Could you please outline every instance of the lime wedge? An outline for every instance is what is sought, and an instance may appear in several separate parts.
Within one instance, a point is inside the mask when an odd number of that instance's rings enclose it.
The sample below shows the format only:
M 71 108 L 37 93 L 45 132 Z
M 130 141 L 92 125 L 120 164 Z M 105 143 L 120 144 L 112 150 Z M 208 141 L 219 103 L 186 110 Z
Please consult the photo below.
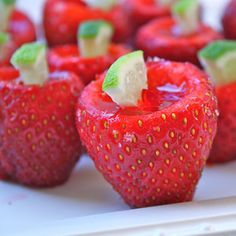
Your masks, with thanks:
M 34 42 L 36 43 L 31 43 L 25 44 L 22 46 L 16 51 L 12 57 L 11 62 L 17 69 L 19 69 L 23 82 L 28 85 L 43 85 L 44 83 L 48 78 L 48 69 L 46 57 L 46 48 L 45 44 Z
M 15 4 L 16 0 L 0 0 L 0 31 L 5 31 L 7 28 L 10 16 L 11 16 L 11 14 L 15 7 Z
M 224 40 L 221 40 L 213 42 L 200 51 L 198 55 L 201 62 L 207 72 L 211 77 L 217 85 L 221 85 L 229 83 L 233 81 L 236 81 L 236 41 Z
M 105 21 L 99 20 L 101 21 L 87 21 L 81 24 L 78 31 L 78 44 L 80 51 L 80 53 L 82 57 L 91 58 L 99 56 L 106 55 L 108 51 L 108 49 L 113 33 L 113 29 L 112 25 Z
M 93 8 L 99 8 L 103 10 L 108 11 L 117 4 L 117 0 L 85 0 L 86 4 Z
M 147 71 L 142 51 L 137 51 L 130 53 L 121 57 L 116 61 L 112 65 L 107 72 L 105 79 L 102 86 L 103 91 L 109 95 L 114 102 L 121 106 L 137 106 L 138 102 L 141 98 L 142 92 L 143 89 L 147 89 Z
M 200 10 L 199 1 L 197 0 L 179 0 L 173 5 L 172 9 L 172 13 L 178 24 L 183 34 L 189 34 L 195 32 L 196 32 L 197 29 L 199 25 L 199 8 Z

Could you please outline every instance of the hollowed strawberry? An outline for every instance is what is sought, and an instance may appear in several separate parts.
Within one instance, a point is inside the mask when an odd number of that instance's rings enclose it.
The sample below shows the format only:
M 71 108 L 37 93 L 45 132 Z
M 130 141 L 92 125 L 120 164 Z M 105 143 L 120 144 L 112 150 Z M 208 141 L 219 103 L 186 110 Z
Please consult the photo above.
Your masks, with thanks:
M 130 206 L 138 207 L 187 201 L 191 200 L 209 154 L 216 131 L 217 119 L 217 105 L 213 88 L 205 74 L 190 64 L 184 64 L 165 61 L 147 62 L 148 89 L 143 90 L 142 95 L 143 97 L 136 107 L 120 106 L 113 102 L 109 96 L 102 91 L 104 75 L 100 79 L 89 84 L 83 91 L 79 99 L 77 107 L 77 127 L 82 141 L 86 147 L 97 168 L 105 178 Z
M 6 177 L 10 180 L 18 182 L 26 185 L 38 187 L 48 187 L 63 183 L 69 176 L 73 167 L 80 156 L 81 146 L 74 119 L 76 101 L 79 94 L 83 87 L 81 80 L 74 74 L 66 72 L 60 72 L 49 74 L 47 72 L 45 46 L 36 43 L 34 44 L 25 45 L 17 51 L 12 60 L 13 64 L 18 67 L 20 71 L 10 68 L 0 68 L 0 171 L 0 175 Z

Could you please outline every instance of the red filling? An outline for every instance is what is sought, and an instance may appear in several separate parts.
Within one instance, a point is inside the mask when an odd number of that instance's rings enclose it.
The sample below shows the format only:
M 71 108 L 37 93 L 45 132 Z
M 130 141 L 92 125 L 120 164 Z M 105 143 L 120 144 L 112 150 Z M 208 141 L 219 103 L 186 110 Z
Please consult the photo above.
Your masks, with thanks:
M 188 67 L 184 64 L 171 63 L 169 67 L 168 62 L 164 62 L 165 64 L 165 69 L 161 65 L 164 63 L 158 63 L 152 62 L 147 64 L 148 72 L 148 90 L 142 90 L 142 99 L 139 103 L 137 107 L 126 107 L 122 108 L 112 101 L 112 100 L 107 94 L 102 91 L 102 86 L 104 75 L 97 81 L 93 83 L 85 89 L 83 95 L 92 98 L 84 102 L 89 106 L 89 110 L 94 113 L 101 112 L 101 110 L 104 114 L 111 116 L 119 113 L 121 115 L 141 115 L 148 114 L 165 109 L 184 99 L 188 94 L 192 94 L 198 90 L 201 89 L 201 85 L 199 83 L 199 78 L 194 77 L 195 68 L 189 65 Z M 189 68 L 189 72 L 185 71 L 184 68 Z M 189 80 L 189 77 L 192 77 L 192 80 Z M 173 66 L 176 65 L 177 69 Z M 190 73 L 191 70 L 194 73 Z

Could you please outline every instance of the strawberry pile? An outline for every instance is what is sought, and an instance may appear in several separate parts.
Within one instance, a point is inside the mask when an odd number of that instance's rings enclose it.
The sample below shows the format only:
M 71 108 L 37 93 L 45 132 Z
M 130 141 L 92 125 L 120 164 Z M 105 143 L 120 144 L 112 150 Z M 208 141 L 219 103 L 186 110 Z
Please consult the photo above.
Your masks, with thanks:
M 63 183 L 67 180 L 85 148 L 97 169 L 131 208 L 191 201 L 207 161 L 214 163 L 236 160 L 236 109 L 235 105 L 236 93 L 236 75 L 235 65 L 236 41 L 219 41 L 224 35 L 202 22 L 201 17 L 202 9 L 197 0 L 116 0 L 46 0 L 43 10 L 42 25 L 49 48 L 45 44 L 37 42 L 29 43 L 36 40 L 36 30 L 32 21 L 22 12 L 15 8 L 15 0 L 0 0 L 0 179 L 17 183 L 32 187 L 52 187 Z M 235 26 L 236 1 L 231 0 L 226 9 L 222 21 L 226 38 L 235 39 Z M 140 51 L 131 52 L 131 44 Z

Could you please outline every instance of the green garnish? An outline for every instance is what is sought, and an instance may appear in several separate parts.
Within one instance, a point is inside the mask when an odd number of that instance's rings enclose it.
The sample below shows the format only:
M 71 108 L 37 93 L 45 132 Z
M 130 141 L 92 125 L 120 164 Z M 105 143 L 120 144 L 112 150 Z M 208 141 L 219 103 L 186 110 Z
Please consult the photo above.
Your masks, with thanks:
M 108 50 L 109 45 L 113 34 L 113 28 L 111 24 L 105 21 L 100 20 L 98 21 L 88 21 L 81 24 L 78 31 L 78 44 L 80 51 L 81 56 L 84 57 L 91 58 L 99 56 L 106 55 Z
M 108 94 L 112 99 L 116 103 L 121 106 L 136 106 L 141 98 L 142 90 L 147 88 L 147 73 L 142 51 L 137 51 L 130 53 L 121 57 L 115 62 L 111 66 L 108 71 L 102 86 L 102 90 Z
M 16 51 L 12 57 L 11 62 L 16 68 L 20 71 L 22 79 L 24 83 L 30 85 L 28 84 L 42 85 L 47 80 L 48 76 L 48 69 L 46 57 L 46 47 L 44 44 L 35 42 L 36 43 L 31 43 L 25 44 Z
M 8 33 L 0 32 L 0 48 L 3 44 L 4 45 L 9 42 L 10 38 L 9 34 Z
M 221 40 L 213 42 L 200 51 L 198 55 L 199 59 L 206 70 L 207 72 L 215 82 L 218 85 L 226 84 L 236 80 L 236 41 L 222 40 Z
M 173 5 L 172 10 L 173 15 L 175 18 L 183 34 L 189 34 L 195 32 L 196 32 L 197 29 L 199 25 L 199 1 L 197 0 L 179 0 Z
M 1 1 L 6 5 L 14 5 L 16 2 L 16 0 L 0 0 Z

